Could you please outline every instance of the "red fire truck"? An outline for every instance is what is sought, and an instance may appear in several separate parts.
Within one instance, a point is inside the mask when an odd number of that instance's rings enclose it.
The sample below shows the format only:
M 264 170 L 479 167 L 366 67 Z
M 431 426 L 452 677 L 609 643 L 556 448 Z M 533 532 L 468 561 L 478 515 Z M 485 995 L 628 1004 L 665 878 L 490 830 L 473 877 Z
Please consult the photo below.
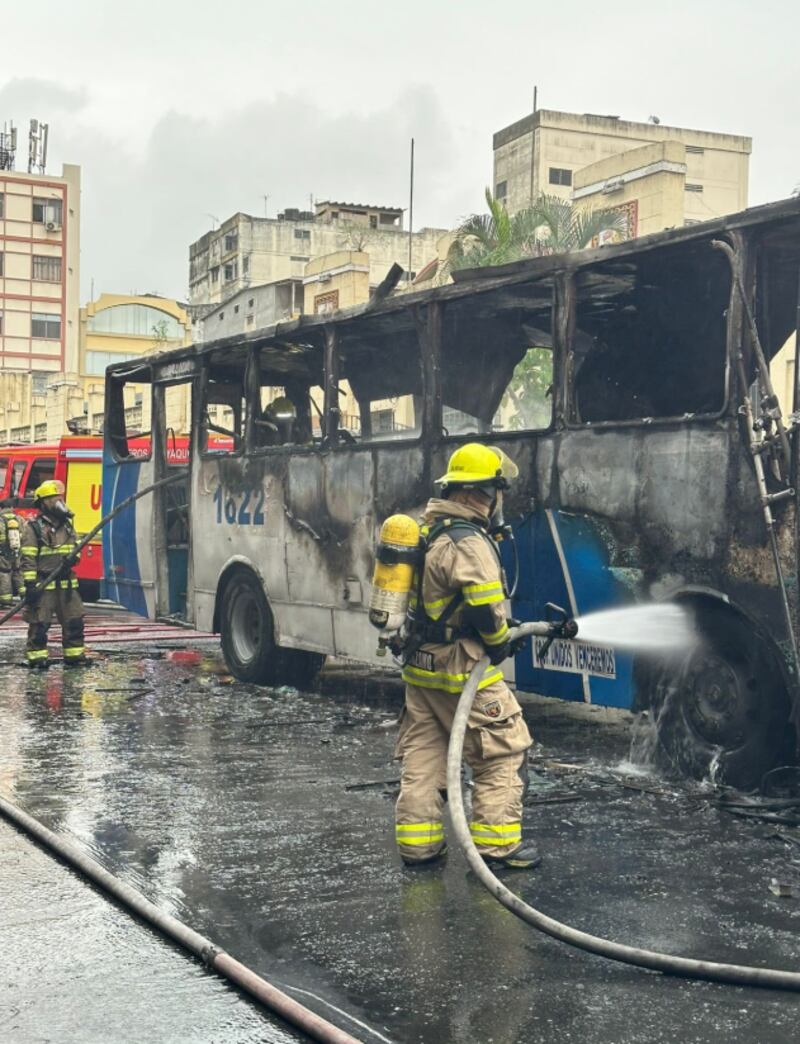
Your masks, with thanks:
M 57 478 L 64 483 L 68 505 L 74 513 L 74 525 L 79 536 L 85 535 L 99 522 L 102 500 L 102 438 L 94 436 L 64 436 L 58 442 L 43 444 L 0 446 L 0 498 L 15 497 L 17 513 L 24 517 L 33 514 L 33 492 L 43 481 Z M 94 601 L 99 595 L 103 569 L 102 541 L 99 535 L 84 550 L 75 571 L 79 579 L 82 597 Z

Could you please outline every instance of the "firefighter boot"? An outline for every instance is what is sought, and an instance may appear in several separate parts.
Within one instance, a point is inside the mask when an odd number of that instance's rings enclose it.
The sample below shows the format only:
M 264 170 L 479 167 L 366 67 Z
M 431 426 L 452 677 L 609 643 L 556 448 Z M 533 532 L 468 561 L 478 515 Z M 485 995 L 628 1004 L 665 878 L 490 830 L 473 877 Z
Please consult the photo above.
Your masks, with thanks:
M 506 856 L 483 856 L 487 865 L 493 868 L 535 869 L 542 862 L 542 857 L 534 842 L 524 842 Z

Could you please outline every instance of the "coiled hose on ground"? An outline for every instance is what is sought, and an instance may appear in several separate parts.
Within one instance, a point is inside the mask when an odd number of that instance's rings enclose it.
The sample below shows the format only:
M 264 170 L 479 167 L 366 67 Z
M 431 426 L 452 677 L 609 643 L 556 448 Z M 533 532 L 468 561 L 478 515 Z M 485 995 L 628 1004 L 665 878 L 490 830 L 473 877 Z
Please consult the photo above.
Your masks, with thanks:
M 796 972 L 700 960 L 656 952 L 616 942 L 590 934 L 560 922 L 529 905 L 508 889 L 491 871 L 479 854 L 472 840 L 464 810 L 461 779 L 462 754 L 467 723 L 477 690 L 478 681 L 489 664 L 488 657 L 484 657 L 474 667 L 460 697 L 452 727 L 448 753 L 447 770 L 448 799 L 455 835 L 470 867 L 483 885 L 511 912 L 534 928 L 565 943 L 609 959 L 676 976 L 714 981 L 727 984 L 775 988 L 800 991 L 800 972 Z M 514 639 L 541 633 L 541 623 L 521 624 L 509 634 Z

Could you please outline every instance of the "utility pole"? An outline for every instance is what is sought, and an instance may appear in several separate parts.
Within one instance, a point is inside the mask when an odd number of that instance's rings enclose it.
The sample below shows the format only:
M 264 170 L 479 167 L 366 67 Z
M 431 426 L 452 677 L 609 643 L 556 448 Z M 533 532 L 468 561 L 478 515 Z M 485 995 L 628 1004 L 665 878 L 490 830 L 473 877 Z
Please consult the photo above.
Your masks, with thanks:
M 529 192 L 530 198 L 530 204 L 532 207 L 534 200 L 534 182 L 535 160 L 535 115 L 537 111 L 537 102 L 538 88 L 535 84 L 533 90 L 531 132 L 531 153 L 530 176 L 530 188 Z
M 410 287 L 412 279 L 413 221 L 414 174 L 414 158 L 415 142 L 413 136 L 410 145 L 410 180 L 409 213 L 408 248 L 408 273 L 407 280 Z

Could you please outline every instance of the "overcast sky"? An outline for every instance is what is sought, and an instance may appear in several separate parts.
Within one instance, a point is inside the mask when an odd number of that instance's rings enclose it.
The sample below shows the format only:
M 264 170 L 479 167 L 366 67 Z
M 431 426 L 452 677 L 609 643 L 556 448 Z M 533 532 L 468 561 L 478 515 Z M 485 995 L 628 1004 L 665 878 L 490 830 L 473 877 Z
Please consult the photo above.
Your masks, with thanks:
M 752 136 L 750 204 L 786 197 L 800 181 L 800 75 L 797 62 L 800 6 L 795 0 L 674 0 L 660 7 L 637 0 L 574 1 L 564 4 L 526 0 L 406 0 L 399 4 L 344 0 L 300 3 L 244 0 L 136 0 L 135 4 L 94 0 L 41 0 L 4 8 L 0 68 L 0 124 L 13 118 L 25 138 L 30 116 L 50 123 L 49 173 L 59 173 L 63 161 L 82 165 L 82 297 L 101 292 L 154 291 L 185 298 L 188 279 L 188 244 L 211 227 L 211 215 L 223 220 L 238 210 L 260 215 L 288 207 L 305 207 L 311 197 L 407 206 L 409 138 L 416 138 L 415 225 L 449 226 L 482 207 L 482 193 L 492 176 L 492 133 L 529 112 L 533 85 L 538 84 L 540 107 L 617 115 L 637 121 L 656 115 L 667 124 Z M 16 167 L 27 164 L 24 147 Z

